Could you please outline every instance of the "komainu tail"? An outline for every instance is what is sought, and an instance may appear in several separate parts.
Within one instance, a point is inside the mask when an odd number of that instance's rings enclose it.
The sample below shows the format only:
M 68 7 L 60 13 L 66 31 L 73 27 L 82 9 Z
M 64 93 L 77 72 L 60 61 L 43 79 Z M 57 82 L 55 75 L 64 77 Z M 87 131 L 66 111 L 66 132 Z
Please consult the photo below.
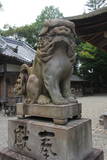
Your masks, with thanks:
M 20 72 L 15 85 L 14 89 L 15 95 L 18 95 L 16 96 L 21 95 L 22 95 L 26 96 L 27 94 L 26 87 L 29 76 L 31 73 L 31 69 L 33 69 L 26 64 L 23 64 L 21 67 Z

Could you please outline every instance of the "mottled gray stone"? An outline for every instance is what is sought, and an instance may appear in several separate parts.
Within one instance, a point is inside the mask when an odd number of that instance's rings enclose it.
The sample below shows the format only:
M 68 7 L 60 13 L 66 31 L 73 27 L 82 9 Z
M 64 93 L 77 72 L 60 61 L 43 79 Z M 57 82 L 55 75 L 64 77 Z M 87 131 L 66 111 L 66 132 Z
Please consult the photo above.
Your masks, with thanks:
M 102 150 L 98 149 L 93 149 L 93 151 L 83 160 L 104 160 L 104 154 Z
M 40 34 L 39 40 L 37 44 L 37 49 L 35 59 L 34 59 L 32 67 L 29 67 L 29 66 L 25 64 L 21 66 L 21 68 L 20 73 L 15 86 L 15 91 L 17 95 L 23 95 L 24 97 L 24 102 L 28 104 L 36 104 L 34 103 L 41 104 L 47 104 L 52 103 L 57 105 L 58 104 L 60 105 L 72 103 L 77 101 L 72 94 L 71 89 L 71 77 L 73 72 L 73 68 L 75 61 L 75 54 L 76 40 L 77 36 L 75 30 L 75 26 L 74 22 L 71 22 L 65 19 L 52 19 L 50 20 L 46 20 L 44 23 L 43 28 Z
M 56 125 L 52 123 L 41 121 L 34 120 L 30 120 L 26 119 L 28 120 L 9 120 L 9 131 L 8 129 L 9 134 L 8 141 L 8 145 L 9 149 L 13 149 L 12 150 L 30 157 L 35 158 L 38 160 L 46 160 L 46 158 L 49 160 L 83 160 L 92 150 L 92 143 L 91 126 L 91 122 L 89 119 L 73 120 L 67 123 L 67 125 Z
M 103 117 L 104 125 L 104 129 L 107 129 L 107 112 L 105 112 L 104 114 L 103 112 Z
M 81 104 L 79 103 L 72 103 L 64 105 L 59 105 L 49 104 L 45 105 L 35 104 L 28 104 L 18 103 L 17 106 L 17 116 L 22 116 L 26 115 L 42 117 L 51 118 L 53 119 L 54 123 L 59 124 L 63 124 L 67 123 L 67 119 L 70 118 L 75 118 L 73 117 L 80 118 L 81 118 Z
M 35 160 L 31 158 L 20 154 L 8 149 L 9 148 L 6 148 L 1 151 L 0 152 L 0 160 Z
M 20 154 L 8 149 L 8 148 L 3 149 L 5 150 L 0 151 L 0 160 L 36 160 L 36 159 L 28 157 L 25 156 Z M 102 150 L 97 149 L 93 149 L 93 151 L 84 159 L 82 160 L 104 160 L 104 155 Z

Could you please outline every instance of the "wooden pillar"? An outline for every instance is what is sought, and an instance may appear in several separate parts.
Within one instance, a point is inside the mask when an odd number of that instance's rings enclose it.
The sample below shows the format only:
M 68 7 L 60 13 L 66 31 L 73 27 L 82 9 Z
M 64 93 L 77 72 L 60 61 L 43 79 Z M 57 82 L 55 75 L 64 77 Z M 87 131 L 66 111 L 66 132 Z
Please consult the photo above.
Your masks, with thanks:
M 7 66 L 8 65 L 4 64 L 4 69 L 3 80 L 2 93 L 2 97 L 4 102 L 6 102 L 7 96 L 7 89 L 6 78 Z

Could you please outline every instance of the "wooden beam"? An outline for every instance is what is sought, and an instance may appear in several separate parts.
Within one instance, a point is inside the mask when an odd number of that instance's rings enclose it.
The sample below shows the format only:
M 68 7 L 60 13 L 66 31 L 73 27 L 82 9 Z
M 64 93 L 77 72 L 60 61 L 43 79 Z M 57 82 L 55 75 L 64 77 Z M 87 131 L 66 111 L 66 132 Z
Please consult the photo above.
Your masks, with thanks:
M 103 22 L 105 23 L 102 23 L 94 25 L 90 25 L 86 27 L 85 26 L 76 28 L 76 31 L 78 35 L 86 35 L 94 33 L 103 32 L 107 30 L 107 22 Z

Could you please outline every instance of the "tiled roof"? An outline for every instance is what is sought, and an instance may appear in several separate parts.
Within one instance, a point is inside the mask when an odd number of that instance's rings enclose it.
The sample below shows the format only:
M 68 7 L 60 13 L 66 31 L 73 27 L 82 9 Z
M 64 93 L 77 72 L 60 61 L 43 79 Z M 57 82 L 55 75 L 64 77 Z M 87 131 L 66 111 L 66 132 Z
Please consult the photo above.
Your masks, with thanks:
M 0 36 L 0 54 L 4 55 L 5 56 L 12 57 L 19 61 L 21 61 L 23 63 L 31 63 L 34 58 L 35 54 L 35 50 L 29 46 L 29 45 L 22 41 L 15 40 L 11 38 L 3 37 Z

